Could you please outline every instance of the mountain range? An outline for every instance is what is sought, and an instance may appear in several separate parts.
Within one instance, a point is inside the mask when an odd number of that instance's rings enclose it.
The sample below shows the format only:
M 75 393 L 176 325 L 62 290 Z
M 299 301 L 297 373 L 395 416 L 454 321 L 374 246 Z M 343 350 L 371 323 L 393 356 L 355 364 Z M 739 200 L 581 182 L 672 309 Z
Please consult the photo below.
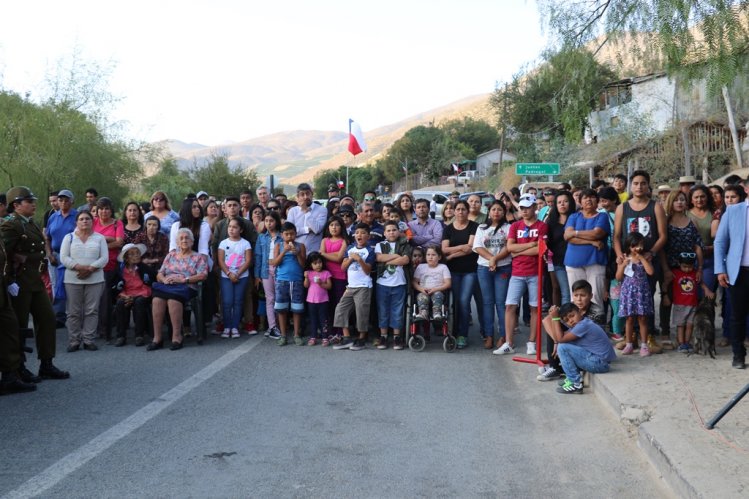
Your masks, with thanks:
M 353 157 L 348 151 L 348 133 L 336 131 L 298 130 L 280 132 L 235 143 L 211 145 L 182 142 L 173 138 L 152 144 L 175 158 L 182 169 L 187 169 L 197 161 L 198 165 L 215 154 L 226 154 L 231 165 L 240 165 L 255 170 L 260 180 L 272 173 L 276 178 L 276 184 L 294 185 L 304 181 L 310 182 L 317 171 L 336 168 L 341 165 L 360 166 L 372 162 L 385 153 L 393 143 L 403 136 L 410 129 L 419 125 L 438 125 L 444 121 L 469 117 L 493 123 L 496 118 L 489 104 L 490 93 L 472 96 L 407 118 L 395 123 L 363 132 L 369 151 Z

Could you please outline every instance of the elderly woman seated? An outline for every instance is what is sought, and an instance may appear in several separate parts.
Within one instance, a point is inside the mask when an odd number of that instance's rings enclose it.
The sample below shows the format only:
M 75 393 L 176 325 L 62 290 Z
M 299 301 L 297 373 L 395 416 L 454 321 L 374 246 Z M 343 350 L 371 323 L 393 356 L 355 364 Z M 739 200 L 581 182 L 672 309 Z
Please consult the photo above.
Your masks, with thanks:
M 186 302 L 197 295 L 197 283 L 206 279 L 208 274 L 208 264 L 206 256 L 192 250 L 195 235 L 187 228 L 180 228 L 177 235 L 177 249 L 167 255 L 162 265 L 152 289 L 152 306 L 154 333 L 153 341 L 148 345 L 147 350 L 151 351 L 163 348 L 162 327 L 167 308 L 171 319 L 172 329 L 172 335 L 171 350 L 178 350 L 182 348 L 182 319 L 184 306 Z

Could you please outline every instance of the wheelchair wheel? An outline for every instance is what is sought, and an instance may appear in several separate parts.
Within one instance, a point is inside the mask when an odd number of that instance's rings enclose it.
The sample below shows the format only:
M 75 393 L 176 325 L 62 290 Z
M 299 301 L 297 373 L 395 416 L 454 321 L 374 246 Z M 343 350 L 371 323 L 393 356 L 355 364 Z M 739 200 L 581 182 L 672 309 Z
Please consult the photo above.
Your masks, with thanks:
M 417 334 L 410 337 L 408 341 L 408 346 L 411 351 L 419 352 L 424 350 L 426 343 L 423 337 Z
M 443 342 L 443 350 L 448 353 L 454 352 L 456 349 L 456 341 L 455 337 L 451 336 L 446 336 Z

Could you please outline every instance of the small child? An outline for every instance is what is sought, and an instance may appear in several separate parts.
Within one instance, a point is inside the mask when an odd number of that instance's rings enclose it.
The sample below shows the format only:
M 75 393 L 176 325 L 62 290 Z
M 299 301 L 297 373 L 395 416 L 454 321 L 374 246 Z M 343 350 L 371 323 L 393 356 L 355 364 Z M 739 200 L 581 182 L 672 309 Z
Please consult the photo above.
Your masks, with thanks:
M 354 244 L 349 246 L 342 264 L 342 268 L 347 271 L 348 285 L 335 311 L 334 326 L 342 328 L 343 336 L 341 342 L 333 346 L 334 350 L 349 349 L 356 351 L 364 349 L 367 345 L 365 340 L 369 324 L 370 312 L 372 297 L 372 280 L 371 275 L 372 267 L 375 263 L 375 253 L 368 245 L 370 229 L 366 223 L 359 223 L 356 227 L 354 234 Z M 351 311 L 355 311 L 357 328 L 359 335 L 355 342 L 351 337 L 349 322 Z
M 333 216 L 328 221 L 324 233 L 324 237 L 321 243 L 320 253 L 325 262 L 325 267 L 330 273 L 332 278 L 329 308 L 329 313 L 333 314 L 346 288 L 346 273 L 341 266 L 343 260 L 348 246 L 347 241 L 347 235 L 345 231 L 345 225 L 342 219 L 337 216 Z M 340 328 L 333 328 L 331 337 L 327 338 L 329 345 L 331 342 L 336 344 L 340 342 L 342 332 Z M 332 314 L 329 318 L 329 324 L 333 322 Z M 324 338 L 323 345 L 326 343 Z
M 274 251 L 274 258 L 271 263 L 276 267 L 275 310 L 278 315 L 278 321 L 281 335 L 277 342 L 280 347 L 288 344 L 287 336 L 289 320 L 287 314 L 290 310 L 294 317 L 294 343 L 298 346 L 302 346 L 301 328 L 303 320 L 304 302 L 303 269 L 306 262 L 306 253 L 304 245 L 295 241 L 296 235 L 296 226 L 290 222 L 285 222 L 281 228 L 283 241 L 276 244 Z
M 673 269 L 672 291 L 671 326 L 676 328 L 677 332 L 678 351 L 682 353 L 690 353 L 692 349 L 691 340 L 695 310 L 698 304 L 698 296 L 697 273 L 695 269 L 696 253 L 681 253 L 678 258 L 679 268 Z M 703 281 L 701 287 L 704 295 L 710 299 L 714 298 L 714 294 Z
M 308 346 L 314 346 L 319 338 L 322 338 L 322 346 L 329 346 L 328 332 L 329 316 L 328 304 L 329 300 L 328 292 L 332 287 L 332 278 L 331 273 L 323 268 L 324 264 L 323 258 L 319 252 L 312 251 L 307 257 L 306 270 L 304 273 L 304 287 L 308 289 L 307 297 L 306 301 L 308 305 L 310 324 L 310 337 L 308 341 Z
M 403 325 L 403 316 L 408 277 L 405 267 L 409 264 L 410 245 L 401 238 L 398 223 L 393 221 L 387 221 L 384 225 L 384 235 L 386 239 L 375 247 L 377 266 L 376 299 L 380 332 L 380 338 L 374 340 L 374 346 L 378 349 L 387 349 L 388 343 L 388 328 L 393 328 L 393 350 L 402 350 L 404 342 L 401 333 Z
M 426 263 L 419 264 L 414 274 L 413 288 L 417 291 L 417 306 L 419 311 L 416 319 L 420 321 L 429 321 L 429 308 L 432 307 L 432 320 L 442 320 L 442 307 L 444 303 L 444 292 L 451 288 L 451 275 L 448 267 L 440 262 L 442 258 L 441 248 L 437 246 L 429 246 L 426 251 Z
M 425 257 L 424 253 L 424 249 L 420 246 L 416 246 L 412 251 L 411 256 L 411 271 L 413 277 L 413 274 L 420 264 L 424 263 Z
M 242 237 L 243 228 L 239 217 L 232 217 L 227 224 L 228 237 L 219 243 L 217 259 L 221 271 L 220 288 L 224 329 L 221 335 L 222 338 L 239 338 L 240 334 L 238 329 L 243 310 L 244 297 L 249 275 L 249 268 L 252 261 L 252 252 L 250 243 Z
M 397 223 L 400 234 L 403 237 L 408 241 L 412 240 L 413 235 L 412 231 L 408 225 L 405 215 L 401 209 L 397 207 L 393 207 L 393 208 L 390 212 L 389 220 Z
M 640 335 L 640 356 L 645 357 L 651 355 L 647 344 L 648 332 L 648 316 L 654 315 L 654 305 L 648 281 L 648 276 L 652 276 L 654 272 L 653 266 L 643 254 L 644 248 L 644 236 L 638 232 L 630 232 L 624 240 L 623 251 L 625 257 L 617 266 L 616 279 L 622 282 L 620 294 L 619 317 L 626 318 L 625 327 L 625 335 L 626 345 L 622 351 L 622 355 L 629 355 L 633 353 L 634 329 L 634 322 L 636 317 L 639 325 Z
M 280 338 L 280 331 L 277 325 L 275 310 L 275 267 L 272 263 L 275 257 L 275 244 L 282 243 L 281 228 L 281 220 L 277 211 L 270 211 L 266 214 L 264 223 L 265 229 L 258 237 L 256 242 L 255 263 L 255 286 L 262 286 L 265 297 L 266 314 L 268 326 L 265 336 L 276 340 Z
M 131 312 L 132 311 L 135 329 L 135 346 L 141 346 L 145 344 L 145 334 L 148 329 L 148 322 L 149 306 L 151 298 L 151 286 L 155 279 L 155 275 L 149 266 L 141 262 L 142 255 L 146 252 L 146 245 L 127 243 L 122 249 L 118 257 L 120 264 L 117 270 L 117 274 L 114 279 L 116 291 L 119 291 L 115 307 L 115 317 L 117 329 L 117 338 L 115 346 L 120 347 L 126 345 L 126 332 L 129 325 Z

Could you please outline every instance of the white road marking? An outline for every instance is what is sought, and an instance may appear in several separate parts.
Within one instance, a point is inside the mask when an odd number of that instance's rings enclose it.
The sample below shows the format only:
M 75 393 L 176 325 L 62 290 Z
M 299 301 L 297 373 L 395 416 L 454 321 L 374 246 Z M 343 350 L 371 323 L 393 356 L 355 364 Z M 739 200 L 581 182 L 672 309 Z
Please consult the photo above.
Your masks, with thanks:
M 201 370 L 122 421 L 94 438 L 89 442 L 59 460 L 40 473 L 13 490 L 4 495 L 2 499 L 14 499 L 35 497 L 48 490 L 91 460 L 97 457 L 114 444 L 129 435 L 196 388 L 261 343 L 260 341 L 247 341 L 228 352 Z

